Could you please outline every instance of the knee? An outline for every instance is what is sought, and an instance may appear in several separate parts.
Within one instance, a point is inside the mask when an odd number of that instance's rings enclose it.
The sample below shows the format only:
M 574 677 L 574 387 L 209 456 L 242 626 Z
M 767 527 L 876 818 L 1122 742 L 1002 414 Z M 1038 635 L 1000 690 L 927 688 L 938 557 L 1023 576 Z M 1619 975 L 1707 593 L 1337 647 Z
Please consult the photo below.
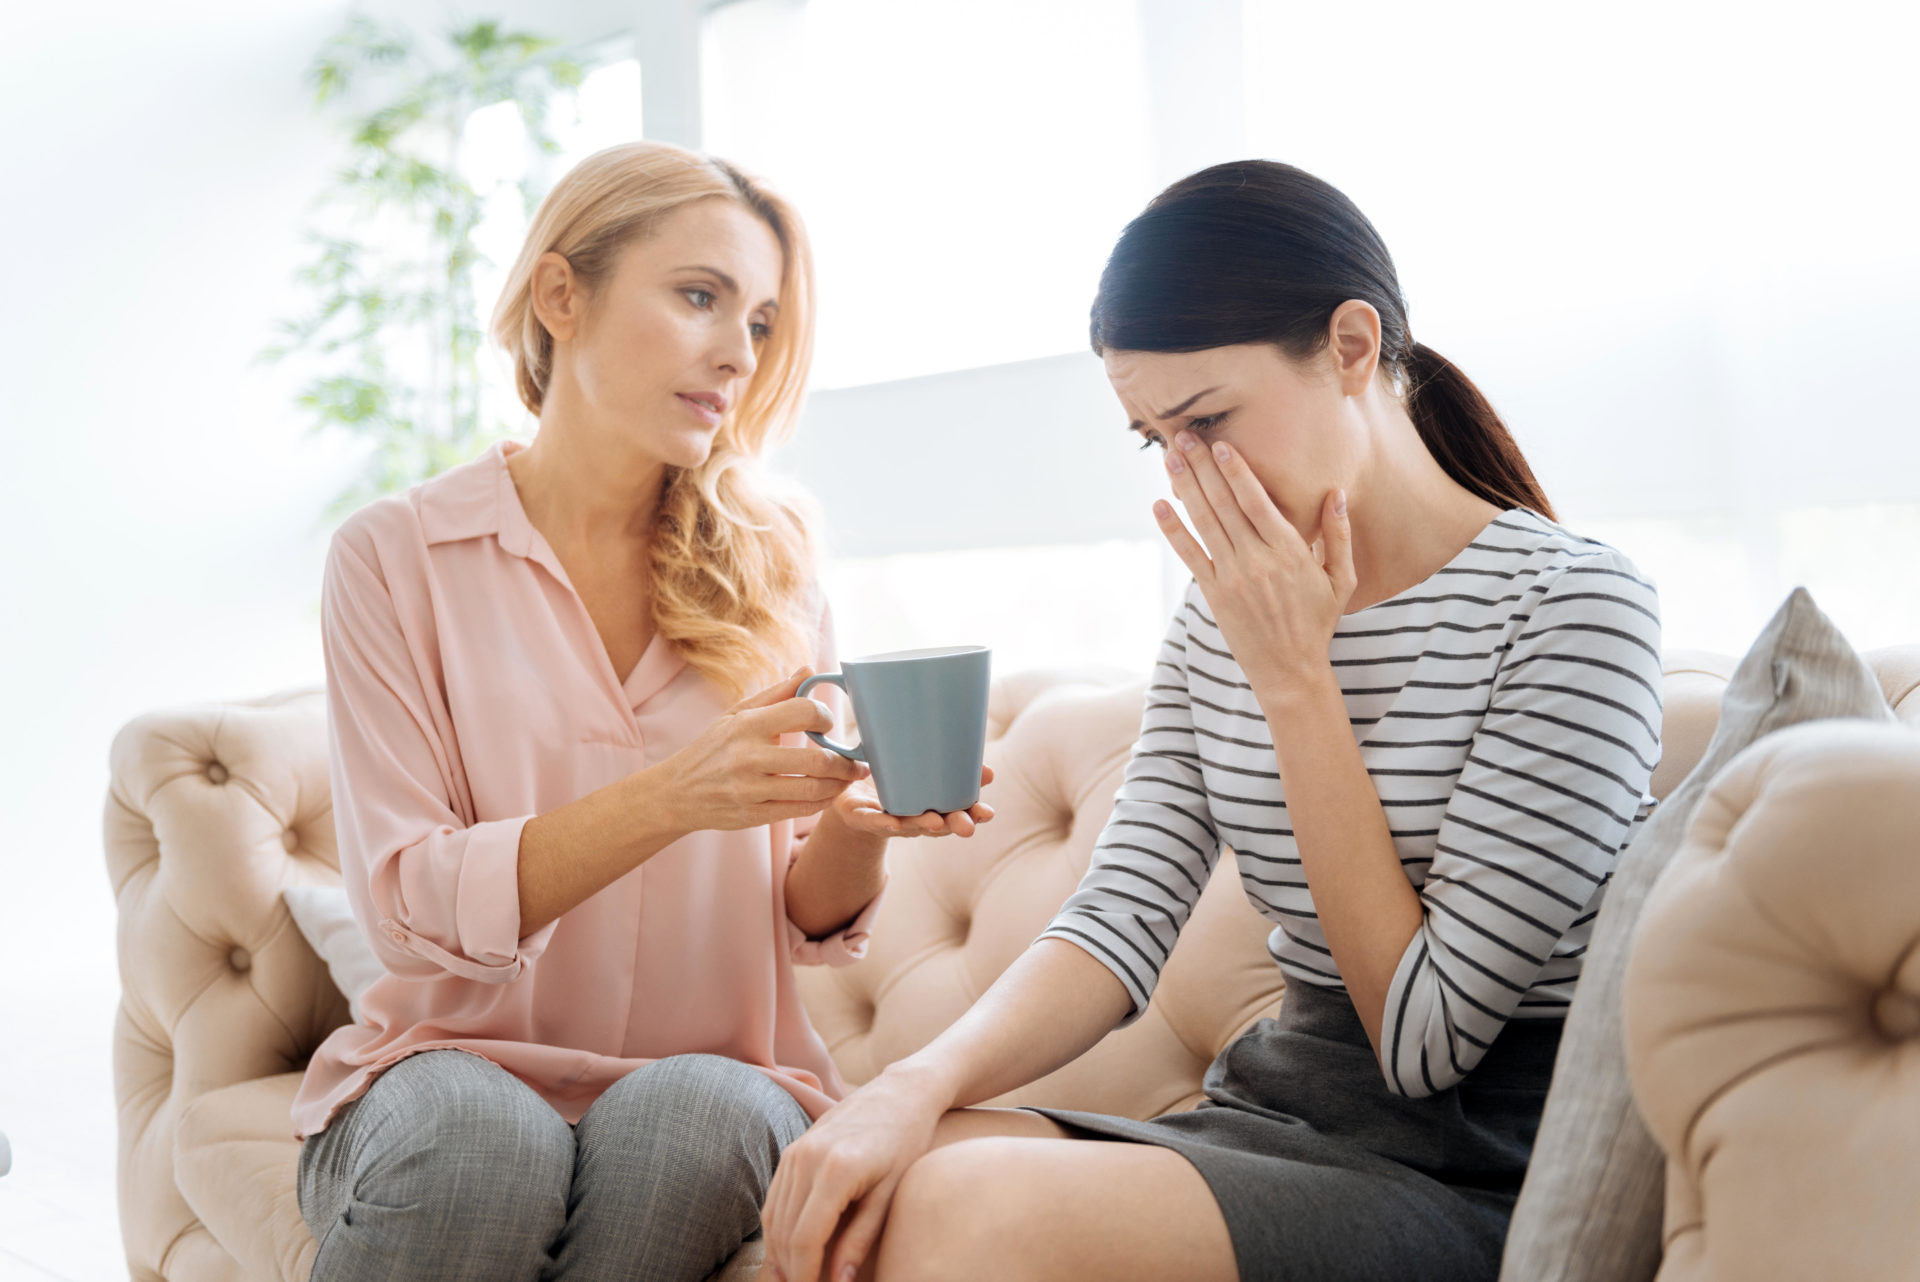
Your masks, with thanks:
M 395 1206 L 417 1203 L 432 1210 L 429 1218 L 455 1234 L 480 1234 L 509 1225 L 556 1232 L 564 1223 L 575 1158 L 574 1132 L 558 1112 L 517 1080 L 506 1081 L 480 1064 L 454 1066 L 441 1064 L 432 1089 L 413 1094 L 386 1119 L 388 1141 L 378 1159 L 368 1164 L 352 1189 L 356 1200 Z
M 458 1096 L 422 1107 L 416 1115 L 398 1109 L 373 1131 L 347 1186 L 325 1197 L 327 1210 L 307 1217 L 321 1246 L 312 1269 L 316 1277 L 413 1276 L 535 1276 L 565 1226 L 572 1178 L 573 1140 L 567 1122 L 536 1096 L 515 1099 L 510 1092 L 506 1100 L 489 1102 Z
M 790 1101 L 792 1097 L 760 1071 L 732 1058 L 708 1053 L 690 1053 L 663 1058 L 629 1073 L 609 1087 L 602 1097 L 619 1101 L 624 1107 L 661 1114 L 699 1115 L 701 1121 L 725 1123 L 747 1115 L 762 1116 L 775 1097 Z
M 562 1216 L 573 1173 L 576 1149 L 572 1130 L 561 1116 L 541 1101 L 541 1111 L 520 1107 L 485 1108 L 458 1116 L 457 1123 L 443 1129 L 435 1164 L 450 1177 L 445 1182 L 450 1199 L 486 1205 L 526 1206 L 533 1203 L 558 1207 Z
M 669 1165 L 706 1184 L 742 1183 L 764 1192 L 782 1148 L 806 1128 L 807 1117 L 790 1094 L 759 1071 L 726 1057 L 704 1054 L 671 1056 L 628 1074 L 606 1090 L 581 1120 L 577 1134 L 584 1165 L 609 1150 L 646 1156 L 650 1164 Z
M 876 1269 L 877 1282 L 945 1282 L 986 1277 L 1014 1282 L 1029 1275 L 1035 1243 L 1027 1221 L 1044 1211 L 1019 1191 L 1019 1181 L 1009 1178 L 1008 1152 L 998 1139 L 983 1138 L 957 1142 L 932 1150 L 915 1162 L 901 1180 L 889 1210 Z

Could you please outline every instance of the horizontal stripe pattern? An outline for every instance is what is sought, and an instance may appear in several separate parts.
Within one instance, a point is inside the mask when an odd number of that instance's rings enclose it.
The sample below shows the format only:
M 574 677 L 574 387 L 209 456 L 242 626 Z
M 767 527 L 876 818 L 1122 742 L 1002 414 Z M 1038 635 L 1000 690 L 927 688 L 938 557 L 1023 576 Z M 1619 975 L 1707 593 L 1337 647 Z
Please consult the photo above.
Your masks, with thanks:
M 1509 1018 L 1564 1018 L 1616 858 L 1653 809 L 1648 786 L 1660 753 L 1661 677 L 1657 591 L 1622 553 L 1518 507 L 1498 516 L 1474 542 L 1428 580 L 1343 619 L 1328 653 L 1403 868 L 1423 899 L 1424 921 L 1397 967 L 1384 1014 L 1380 1064 L 1389 1088 L 1405 1096 L 1426 1096 L 1461 1081 Z M 1153 672 L 1139 736 L 1086 876 L 1040 937 L 1069 939 L 1103 962 L 1128 990 L 1137 1020 L 1223 846 L 1235 851 L 1246 898 L 1274 925 L 1267 948 L 1289 980 L 1345 989 L 1317 917 L 1295 842 L 1266 720 L 1195 583 L 1169 626 Z

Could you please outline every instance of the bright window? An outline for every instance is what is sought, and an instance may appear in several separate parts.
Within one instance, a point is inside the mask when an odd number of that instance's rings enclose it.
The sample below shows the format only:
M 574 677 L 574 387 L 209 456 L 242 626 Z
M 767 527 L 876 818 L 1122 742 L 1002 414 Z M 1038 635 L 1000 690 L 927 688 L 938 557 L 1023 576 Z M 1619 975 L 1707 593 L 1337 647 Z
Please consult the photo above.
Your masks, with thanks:
M 821 287 L 814 385 L 828 389 L 1085 349 L 1089 308 L 1107 249 L 1151 193 L 1150 146 L 1136 5 L 1124 0 L 970 0 L 963 4 L 862 0 L 744 0 L 710 12 L 704 28 L 701 77 L 704 149 L 754 170 L 796 201 L 813 239 Z
M 833 605 L 842 657 L 937 645 L 983 644 L 992 648 L 995 676 L 1029 669 L 1096 666 L 1143 674 L 1152 665 L 1167 624 L 1160 579 L 1161 561 L 1156 543 L 1145 540 L 1113 540 L 1094 543 L 1000 548 L 830 559 L 822 570 L 823 584 Z
M 1804 582 L 1857 646 L 1920 639 L 1920 428 L 1906 371 L 1920 339 L 1920 169 L 1912 161 L 1920 86 L 1909 65 L 1920 29 L 1920 9 L 1856 0 L 1793 9 L 1711 0 L 1627 0 L 1607 7 L 1377 0 L 1365 9 L 1363 34 L 1349 8 L 1244 0 L 1248 151 L 1299 165 L 1342 188 L 1376 224 L 1395 257 L 1416 337 L 1458 362 L 1495 400 L 1568 525 L 1616 543 L 1661 582 L 1668 645 L 1741 652 L 1790 587 Z

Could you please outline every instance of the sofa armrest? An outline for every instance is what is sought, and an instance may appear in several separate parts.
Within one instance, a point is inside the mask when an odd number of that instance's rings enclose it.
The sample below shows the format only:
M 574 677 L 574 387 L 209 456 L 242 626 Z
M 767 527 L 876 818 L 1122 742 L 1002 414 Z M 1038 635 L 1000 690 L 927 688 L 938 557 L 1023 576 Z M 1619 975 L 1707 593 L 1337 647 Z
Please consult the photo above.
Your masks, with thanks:
M 1729 763 L 1702 798 L 1684 844 L 1648 898 L 1626 971 L 1622 998 L 1626 1060 L 1638 1106 L 1669 1158 L 1663 1282 L 1704 1278 L 1907 1277 L 1920 1254 L 1920 1163 L 1920 916 L 1920 734 L 1893 724 L 1835 720 L 1809 723 L 1767 736 Z
M 339 882 L 329 795 L 324 698 L 308 689 L 256 701 L 213 704 L 145 715 L 127 724 L 114 739 L 104 820 L 105 858 L 118 909 L 118 954 L 122 993 L 114 1037 L 115 1089 L 119 1116 L 118 1197 L 122 1237 L 133 1277 L 179 1279 L 241 1274 L 241 1270 L 183 1197 L 173 1161 L 179 1120 L 198 1098 L 216 1089 L 299 1070 L 330 1030 L 348 1021 L 348 1004 L 297 929 L 279 894 L 287 884 Z

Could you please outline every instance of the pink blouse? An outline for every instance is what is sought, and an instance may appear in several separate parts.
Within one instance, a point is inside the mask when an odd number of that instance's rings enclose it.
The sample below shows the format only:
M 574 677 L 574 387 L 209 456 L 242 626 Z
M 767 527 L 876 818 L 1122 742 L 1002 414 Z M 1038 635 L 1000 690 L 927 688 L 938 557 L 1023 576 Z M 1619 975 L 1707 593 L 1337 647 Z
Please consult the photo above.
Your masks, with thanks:
M 384 1069 L 418 1051 L 455 1046 L 508 1068 L 574 1123 L 607 1086 L 654 1059 L 699 1051 L 729 1056 L 766 1073 L 817 1119 L 847 1089 L 798 998 L 793 964 L 845 964 L 864 956 L 878 896 L 840 933 L 813 941 L 785 915 L 784 877 L 817 819 L 687 835 L 530 936 L 520 934 L 516 859 L 523 824 L 673 754 L 710 725 L 728 701 L 657 634 L 623 684 L 557 556 L 526 516 L 505 460 L 524 446 L 511 440 L 406 492 L 362 507 L 332 537 L 323 585 L 322 624 L 329 705 L 332 799 L 343 880 L 354 912 L 386 972 L 362 997 L 363 1021 L 337 1028 L 313 1054 L 290 1113 L 296 1139 L 319 1132 Z M 830 609 L 821 600 L 816 671 L 836 668 Z M 838 713 L 838 690 L 818 690 Z

